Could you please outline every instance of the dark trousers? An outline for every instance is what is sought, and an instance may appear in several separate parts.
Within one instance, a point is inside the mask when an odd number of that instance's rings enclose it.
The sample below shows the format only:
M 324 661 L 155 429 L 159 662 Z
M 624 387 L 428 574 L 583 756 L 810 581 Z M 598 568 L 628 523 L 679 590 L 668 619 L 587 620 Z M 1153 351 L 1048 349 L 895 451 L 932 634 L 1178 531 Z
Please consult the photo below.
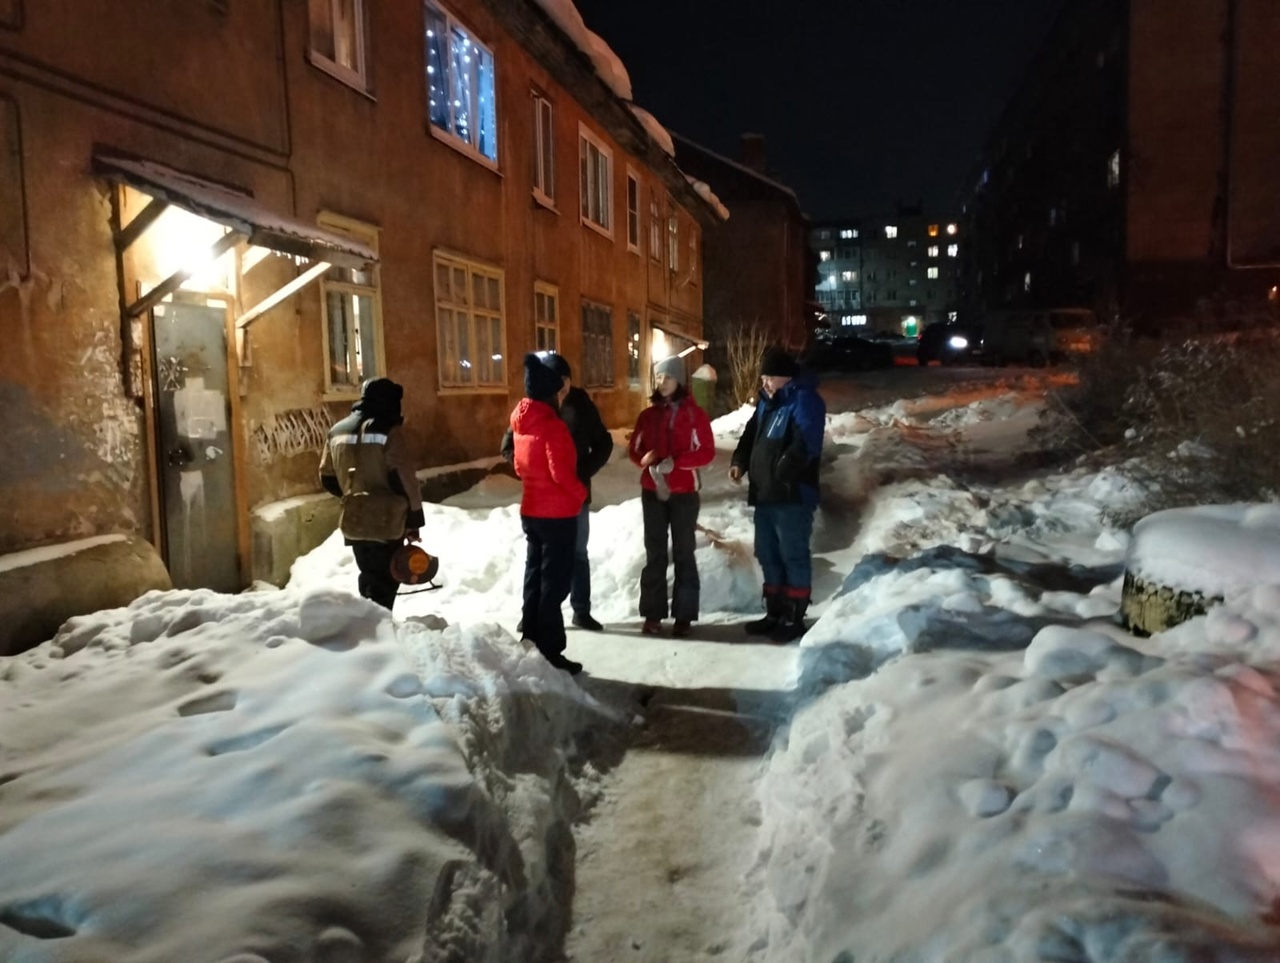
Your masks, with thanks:
M 590 511 L 588 503 L 584 505 L 577 519 L 577 525 L 570 600 L 572 610 L 576 614 L 589 614 L 591 610 L 591 580 L 588 547 L 590 527 Z
M 700 595 L 700 582 L 695 560 L 695 527 L 700 508 L 700 497 L 697 492 L 672 494 L 667 501 L 660 501 L 654 492 L 642 489 L 641 501 L 646 561 L 641 573 L 639 609 L 642 619 L 662 620 L 668 613 L 667 575 L 668 561 L 668 530 L 670 534 L 671 559 L 674 564 L 674 582 L 671 594 L 670 614 L 678 621 L 693 621 L 697 619 Z
M 812 569 L 810 543 L 816 506 L 797 503 L 756 504 L 754 517 L 755 527 L 754 553 L 761 566 L 765 584 L 783 587 L 811 589 Z
M 402 539 L 387 542 L 371 541 L 355 541 L 350 544 L 359 573 L 358 590 L 360 595 L 390 610 L 393 606 L 399 586 L 391 574 L 391 558 L 403 543 Z
M 572 580 L 578 517 L 558 518 L 538 518 L 522 515 L 521 520 L 527 543 L 523 590 L 522 624 L 524 637 L 532 640 L 543 654 L 548 656 L 562 653 L 567 643 L 561 607 L 570 590 Z

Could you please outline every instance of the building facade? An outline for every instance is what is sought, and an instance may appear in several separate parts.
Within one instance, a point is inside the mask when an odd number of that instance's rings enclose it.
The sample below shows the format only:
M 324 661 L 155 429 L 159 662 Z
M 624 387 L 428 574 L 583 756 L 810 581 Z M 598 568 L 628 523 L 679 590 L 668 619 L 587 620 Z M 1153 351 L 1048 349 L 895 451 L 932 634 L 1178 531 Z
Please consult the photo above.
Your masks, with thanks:
M 420 466 L 452 464 L 495 455 L 513 401 L 523 394 L 520 356 L 539 347 L 562 351 L 610 424 L 627 423 L 646 401 L 653 349 L 702 339 L 701 232 L 718 218 L 555 13 L 532 0 L 452 0 L 388 5 L 360 0 L 270 0 L 259 4 L 141 0 L 126 18 L 107 0 L 48 5 L 9 0 L 0 5 L 0 258 L 7 267 L 0 289 L 0 388 L 6 400 L 12 456 L 0 470 L 0 554 L 122 533 L 154 544 L 177 585 L 237 590 L 258 577 L 280 582 L 292 557 L 332 529 L 332 506 L 318 491 L 316 464 L 328 426 L 349 409 L 364 379 L 385 374 L 405 385 L 406 427 Z M 318 534 L 287 533 L 328 511 Z
M 967 232 L 973 239 L 964 266 L 964 302 L 976 312 L 1004 307 L 1085 305 L 1105 316 L 1157 328 L 1170 319 L 1204 314 L 1206 304 L 1235 304 L 1234 313 L 1262 306 L 1280 278 L 1280 171 L 1274 160 L 1280 148 L 1280 64 L 1280 7 L 1268 0 L 1068 0 L 1050 35 L 993 132 L 972 175 L 965 203 Z
M 819 223 L 810 232 L 810 242 L 818 260 L 815 299 L 826 316 L 832 338 L 882 333 L 915 338 L 927 323 L 955 317 L 959 295 L 959 265 L 963 245 L 958 218 L 926 214 L 921 207 L 899 204 L 893 214 Z

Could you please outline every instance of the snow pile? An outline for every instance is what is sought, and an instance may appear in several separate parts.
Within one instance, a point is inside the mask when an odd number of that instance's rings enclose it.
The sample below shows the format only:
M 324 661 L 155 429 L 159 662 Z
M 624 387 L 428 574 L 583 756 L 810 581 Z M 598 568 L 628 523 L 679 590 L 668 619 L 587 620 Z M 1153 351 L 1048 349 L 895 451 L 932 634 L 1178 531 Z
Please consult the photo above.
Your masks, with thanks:
M 1280 505 L 1255 505 L 1239 504 L 1170 509 L 1146 517 L 1136 525 L 1127 567 L 1132 573 L 1152 583 L 1181 590 L 1197 591 L 1210 598 L 1221 598 L 1262 581 L 1280 583 Z
M 628 73 L 620 60 L 608 45 L 596 34 L 588 29 L 572 0 L 537 0 L 538 4 L 552 20 L 591 61 L 597 74 L 616 96 L 625 101 L 632 101 L 632 88 Z
M 697 193 L 708 205 L 712 207 L 721 219 L 727 221 L 730 216 L 730 211 L 721 201 L 709 185 L 705 182 L 686 174 L 686 179 Z
M 669 133 L 657 120 L 651 113 L 635 104 L 630 104 L 630 109 L 648 133 L 668 157 L 674 157 L 675 153 L 674 144 Z

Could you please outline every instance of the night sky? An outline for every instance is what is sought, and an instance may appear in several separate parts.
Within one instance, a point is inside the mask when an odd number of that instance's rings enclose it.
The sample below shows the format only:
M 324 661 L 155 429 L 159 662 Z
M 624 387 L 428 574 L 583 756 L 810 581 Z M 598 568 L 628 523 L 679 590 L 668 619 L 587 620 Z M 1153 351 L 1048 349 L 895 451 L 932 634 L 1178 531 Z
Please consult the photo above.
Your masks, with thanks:
M 891 211 L 896 200 L 924 202 L 934 212 L 951 208 L 981 144 L 1049 30 L 1063 0 L 696 0 L 574 0 L 586 23 L 611 46 L 630 72 L 636 103 L 653 113 L 666 128 L 734 159 L 740 159 L 739 134 L 749 132 L 765 134 L 769 166 L 783 182 L 795 189 L 805 211 L 814 221 Z

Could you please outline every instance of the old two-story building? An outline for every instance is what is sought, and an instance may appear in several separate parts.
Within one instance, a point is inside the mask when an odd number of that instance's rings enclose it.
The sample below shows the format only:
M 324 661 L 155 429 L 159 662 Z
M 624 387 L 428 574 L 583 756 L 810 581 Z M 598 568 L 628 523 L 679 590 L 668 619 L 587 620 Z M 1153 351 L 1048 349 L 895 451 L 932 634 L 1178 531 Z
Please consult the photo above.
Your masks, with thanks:
M 316 464 L 328 426 L 348 409 L 365 379 L 384 374 L 405 385 L 406 426 L 421 466 L 453 465 L 495 455 L 510 407 L 522 393 L 521 355 L 550 347 L 564 354 L 610 424 L 626 424 L 645 403 L 654 358 L 702 340 L 701 231 L 719 216 L 676 167 L 660 127 L 630 104 L 625 71 L 564 0 L 449 0 L 396 4 L 349 0 L 266 0 L 259 2 L 140 0 L 125 13 L 108 0 L 0 1 L 0 381 L 10 445 L 0 470 L 0 579 L 7 579 L 0 650 L 40 641 L 68 614 L 124 601 L 148 587 L 169 585 L 237 591 L 258 578 L 281 583 L 293 558 L 332 531 L 335 505 L 318 491 Z

